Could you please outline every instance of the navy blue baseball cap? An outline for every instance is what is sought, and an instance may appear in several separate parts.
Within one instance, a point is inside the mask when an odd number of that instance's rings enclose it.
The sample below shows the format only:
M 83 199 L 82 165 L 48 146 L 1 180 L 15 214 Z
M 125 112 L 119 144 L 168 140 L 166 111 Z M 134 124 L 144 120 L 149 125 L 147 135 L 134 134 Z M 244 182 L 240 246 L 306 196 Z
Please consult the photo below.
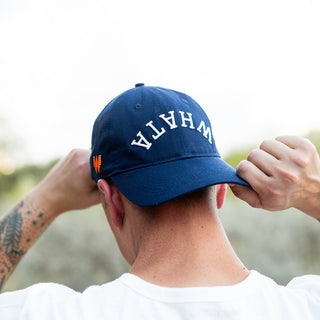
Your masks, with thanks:
M 91 173 L 94 180 L 110 178 L 124 195 L 132 202 L 140 206 L 151 206 L 158 205 L 201 188 L 213 185 L 225 183 L 237 184 L 249 187 L 249 184 L 237 176 L 235 169 L 222 160 L 216 147 L 210 122 L 206 114 L 196 101 L 186 94 L 165 88 L 149 86 L 139 83 L 134 88 L 124 92 L 112 100 L 102 111 L 95 121 L 92 134 L 92 153 L 90 159 Z

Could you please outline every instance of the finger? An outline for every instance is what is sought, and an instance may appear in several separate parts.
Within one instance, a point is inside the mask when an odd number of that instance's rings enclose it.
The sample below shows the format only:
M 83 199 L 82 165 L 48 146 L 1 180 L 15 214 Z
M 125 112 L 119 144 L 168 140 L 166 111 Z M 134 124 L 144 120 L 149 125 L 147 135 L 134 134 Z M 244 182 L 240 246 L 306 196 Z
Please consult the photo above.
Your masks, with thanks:
M 257 192 L 261 191 L 263 189 L 269 178 L 267 175 L 251 162 L 246 160 L 242 160 L 239 164 L 236 169 L 238 175 L 243 179 L 248 182 L 253 189 Z
M 246 202 L 251 206 L 255 208 L 260 208 L 262 207 L 258 194 L 253 190 L 249 188 L 239 185 L 232 184 L 230 187 L 234 195 L 240 199 Z
M 295 149 L 299 147 L 300 145 L 305 143 L 305 139 L 301 137 L 295 136 L 284 135 L 276 138 L 276 140 L 284 144 L 293 149 Z
M 279 160 L 282 159 L 286 158 L 286 157 L 292 150 L 292 148 L 280 141 L 276 140 L 266 140 L 262 142 L 259 148 L 267 153 L 268 153 L 274 157 Z
M 253 149 L 249 154 L 247 158 L 247 160 L 253 164 L 268 176 L 272 176 L 272 167 L 274 167 L 276 162 L 278 161 L 274 156 L 260 149 Z

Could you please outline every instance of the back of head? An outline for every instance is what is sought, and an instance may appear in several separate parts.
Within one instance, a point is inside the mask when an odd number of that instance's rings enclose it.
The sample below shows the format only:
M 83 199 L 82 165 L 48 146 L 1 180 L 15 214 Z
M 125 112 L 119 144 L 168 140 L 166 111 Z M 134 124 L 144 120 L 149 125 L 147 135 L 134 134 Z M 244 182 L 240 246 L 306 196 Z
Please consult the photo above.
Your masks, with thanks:
M 221 159 L 215 144 L 210 122 L 204 110 L 188 95 L 173 90 L 157 87 L 149 87 L 138 83 L 135 88 L 129 90 L 114 98 L 102 111 L 95 122 L 92 135 L 92 152 L 90 160 L 92 176 L 94 180 L 111 178 L 125 197 L 135 204 L 144 207 L 157 206 L 182 196 L 211 185 L 226 183 L 233 183 L 248 186 L 248 184 L 237 176 L 235 170 Z

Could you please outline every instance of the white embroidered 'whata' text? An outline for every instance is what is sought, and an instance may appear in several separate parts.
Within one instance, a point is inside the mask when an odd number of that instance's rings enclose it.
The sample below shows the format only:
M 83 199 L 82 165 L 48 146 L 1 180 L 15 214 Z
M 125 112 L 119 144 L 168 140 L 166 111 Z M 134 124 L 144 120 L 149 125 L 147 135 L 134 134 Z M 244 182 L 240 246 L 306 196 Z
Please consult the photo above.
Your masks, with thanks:
M 196 129 L 198 132 L 202 133 L 205 138 L 207 139 L 210 144 L 212 144 L 212 134 L 210 126 L 206 127 L 205 122 L 201 121 L 198 127 L 196 128 L 193 121 L 192 113 L 181 111 L 179 111 L 181 121 L 179 125 L 183 128 L 188 128 L 194 130 Z M 152 146 L 152 142 L 147 139 L 143 134 L 142 131 L 139 131 L 136 136 L 136 138 L 131 143 L 131 145 L 145 148 L 145 149 L 149 150 Z M 168 125 L 170 130 L 178 128 L 176 120 L 174 111 L 169 111 L 167 115 L 166 114 L 162 114 L 158 116 L 160 118 Z M 154 141 L 161 137 L 161 136 L 167 132 L 164 127 L 158 128 L 154 125 L 153 121 L 151 120 L 144 126 L 151 129 L 153 134 L 151 136 Z

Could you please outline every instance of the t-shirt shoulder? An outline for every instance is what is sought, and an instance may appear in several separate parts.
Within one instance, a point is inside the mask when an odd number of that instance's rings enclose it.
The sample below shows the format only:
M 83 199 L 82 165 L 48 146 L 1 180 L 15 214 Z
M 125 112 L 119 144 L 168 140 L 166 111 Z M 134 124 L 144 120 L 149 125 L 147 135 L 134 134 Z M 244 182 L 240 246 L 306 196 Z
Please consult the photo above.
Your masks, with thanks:
M 65 296 L 76 295 L 80 293 L 64 285 L 48 282 L 50 283 L 40 283 L 32 285 L 24 289 L 19 290 L 10 292 L 11 291 L 0 294 L 0 306 L 6 305 L 8 306 L 13 305 L 17 305 L 25 302 L 26 299 L 30 296 L 34 297 L 39 296 L 44 296 L 53 295 L 58 297 Z
M 164 302 L 187 302 L 220 301 L 228 301 L 240 298 L 242 299 L 246 296 L 252 294 L 262 286 L 262 283 L 271 282 L 274 286 L 278 285 L 274 281 L 262 275 L 258 272 L 253 270 L 249 273 L 248 277 L 238 284 L 227 286 L 205 287 L 172 288 L 159 286 L 148 282 L 132 274 L 128 273 L 123 274 L 118 280 L 120 282 L 129 289 L 147 298 Z
M 74 302 L 77 298 L 81 294 L 63 285 L 52 283 L 40 283 L 31 286 L 25 289 L 11 292 L 5 292 L 0 295 L 0 309 L 1 319 L 20 319 L 29 318 L 29 315 L 34 313 L 40 315 L 44 319 L 52 319 L 52 316 L 55 312 L 56 307 L 59 305 L 63 307 Z
M 301 295 L 304 291 L 304 293 L 309 295 L 316 299 L 320 300 L 320 276 L 318 275 L 306 275 L 294 278 L 288 283 L 287 288 L 294 290 L 301 293 Z

